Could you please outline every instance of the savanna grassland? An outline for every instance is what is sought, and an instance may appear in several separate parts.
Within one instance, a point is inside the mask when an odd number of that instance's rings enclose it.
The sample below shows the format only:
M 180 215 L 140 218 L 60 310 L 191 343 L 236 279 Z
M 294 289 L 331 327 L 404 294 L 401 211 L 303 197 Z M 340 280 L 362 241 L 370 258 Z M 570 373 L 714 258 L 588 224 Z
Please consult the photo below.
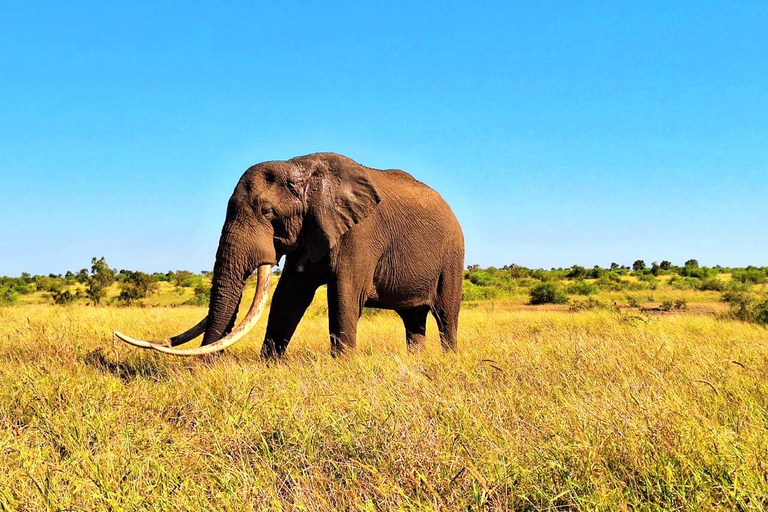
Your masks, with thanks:
M 112 284 L 100 307 L 88 306 L 84 298 L 59 307 L 42 291 L 21 295 L 14 305 L 0 308 L 0 510 L 765 510 L 768 502 L 768 329 L 758 321 L 766 283 L 747 279 L 737 287 L 732 271 L 702 276 L 659 275 L 650 280 L 644 272 L 615 272 L 619 277 L 515 275 L 516 269 L 468 271 L 457 353 L 442 354 L 434 322 L 430 320 L 426 350 L 420 354 L 407 354 L 401 320 L 392 312 L 366 311 L 359 325 L 359 344 L 355 355 L 334 359 L 329 354 L 325 298 L 321 291 L 302 322 L 283 362 L 267 364 L 258 357 L 265 319 L 243 341 L 219 357 L 183 360 L 114 343 L 113 329 L 150 339 L 182 332 L 207 313 L 204 306 L 184 305 L 196 296 L 192 288 L 162 282 L 134 308 L 118 305 L 118 284 Z M 552 301 L 532 306 L 533 290 L 549 282 Z

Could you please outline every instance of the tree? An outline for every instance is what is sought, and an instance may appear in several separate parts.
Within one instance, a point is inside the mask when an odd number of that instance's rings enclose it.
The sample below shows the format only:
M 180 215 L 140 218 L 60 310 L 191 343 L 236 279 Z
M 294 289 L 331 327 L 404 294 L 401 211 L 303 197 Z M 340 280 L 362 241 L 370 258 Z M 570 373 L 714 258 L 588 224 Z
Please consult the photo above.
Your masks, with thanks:
M 174 275 L 172 279 L 175 283 L 175 285 L 180 287 L 187 286 L 192 286 L 191 278 L 195 276 L 193 273 L 187 270 L 177 270 Z
M 667 271 L 671 269 L 672 265 L 672 263 L 671 262 L 667 260 L 663 260 L 659 265 L 662 270 Z
M 684 266 L 690 269 L 699 268 L 699 262 L 695 259 L 691 259 L 687 261 L 686 261 Z
M 634 271 L 642 271 L 646 269 L 646 263 L 642 260 L 637 260 L 633 263 L 632 267 Z
M 88 269 L 84 268 L 78 271 L 75 278 L 77 282 L 83 284 L 87 284 L 90 277 L 89 274 Z
M 613 262 L 610 265 L 611 272 L 619 269 L 620 267 L 621 266 L 617 263 Z
M 87 282 L 86 296 L 96 305 L 100 304 L 101 299 L 105 298 L 107 288 L 114 282 L 116 273 L 114 269 L 110 268 L 103 256 L 99 259 L 92 257 L 91 274 Z
M 135 301 L 143 298 L 157 290 L 158 285 L 155 279 L 151 275 L 138 271 L 134 272 L 126 271 L 124 280 L 120 284 L 121 291 L 117 299 L 127 305 L 131 305 Z
M 586 278 L 587 272 L 585 268 L 581 266 L 577 265 L 573 265 L 569 272 L 566 276 L 567 278 L 576 279 L 580 280 Z
M 76 294 L 71 293 L 69 290 L 59 291 L 53 292 L 51 296 L 53 300 L 54 304 L 61 305 L 68 305 L 74 302 L 76 298 L 79 298 L 80 291 L 78 290 Z
M 545 282 L 531 289 L 529 293 L 530 300 L 530 304 L 534 305 L 543 304 L 563 304 L 568 302 L 568 298 L 564 291 L 555 283 L 551 282 Z

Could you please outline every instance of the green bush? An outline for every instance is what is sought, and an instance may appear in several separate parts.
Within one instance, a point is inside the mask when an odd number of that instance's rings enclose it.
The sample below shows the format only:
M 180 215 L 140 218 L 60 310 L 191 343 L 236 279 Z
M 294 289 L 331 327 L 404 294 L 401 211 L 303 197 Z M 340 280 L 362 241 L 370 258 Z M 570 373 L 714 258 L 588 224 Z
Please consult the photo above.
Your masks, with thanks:
M 186 270 L 177 270 L 173 276 L 173 280 L 176 286 L 188 287 L 192 287 L 196 286 L 202 282 L 202 276 L 197 276 L 191 272 Z
M 194 292 L 194 296 L 186 302 L 184 303 L 188 305 L 201 306 L 207 306 L 210 301 L 211 286 L 205 284 L 201 282 L 201 283 L 196 286 Z
M 628 288 L 628 283 L 622 280 L 620 276 L 615 272 L 611 271 L 603 274 L 594 284 L 599 287 L 599 289 L 606 291 L 621 291 Z
M 477 272 L 471 272 L 469 276 L 469 281 L 478 286 L 492 286 L 498 284 L 498 279 L 494 276 L 487 272 L 483 271 Z
M 713 270 L 707 267 L 699 267 L 696 260 L 689 260 L 684 267 L 681 268 L 679 272 L 681 276 L 688 277 L 692 277 L 700 279 L 706 279 L 712 276 L 714 272 Z
M 725 282 L 717 278 L 708 278 L 701 281 L 696 288 L 697 290 L 702 291 L 715 291 L 722 292 L 725 288 Z
M 566 289 L 566 293 L 573 295 L 579 295 L 586 296 L 595 294 L 599 293 L 599 289 L 595 284 L 589 283 L 582 281 L 578 281 L 569 285 Z
M 132 305 L 136 301 L 143 298 L 157 290 L 158 284 L 151 275 L 138 271 L 137 272 L 127 271 L 120 285 L 121 290 L 117 300 L 128 306 Z
M 11 306 L 17 304 L 18 300 L 18 294 L 12 286 L 5 285 L 5 286 L 0 287 L 0 306 Z
M 530 305 L 549 304 L 564 304 L 568 302 L 568 298 L 565 293 L 556 283 L 550 282 L 545 282 L 530 290 Z
M 729 304 L 730 308 L 729 316 L 736 319 L 764 325 L 768 325 L 768 297 L 764 296 L 760 297 L 755 296 L 747 292 L 734 289 L 728 289 L 723 295 L 722 300 Z
M 766 273 L 763 269 L 754 267 L 747 267 L 746 269 L 733 271 L 732 277 L 734 281 L 747 284 L 762 284 L 768 281 Z
M 500 294 L 499 289 L 494 287 L 480 286 L 476 285 L 469 280 L 463 280 L 463 293 L 462 300 L 467 301 L 484 300 L 497 298 Z
M 671 287 L 680 290 L 684 290 L 699 289 L 703 286 L 703 282 L 701 279 L 693 277 L 687 277 L 673 276 L 667 284 Z
M 79 297 L 80 292 L 79 291 L 75 294 L 74 294 L 68 290 L 64 290 L 62 291 L 57 291 L 52 293 L 52 297 L 54 304 L 59 305 L 68 305 L 74 303 L 75 299 Z
M 768 325 L 768 299 L 766 299 L 756 303 L 753 310 L 753 321 L 759 324 Z

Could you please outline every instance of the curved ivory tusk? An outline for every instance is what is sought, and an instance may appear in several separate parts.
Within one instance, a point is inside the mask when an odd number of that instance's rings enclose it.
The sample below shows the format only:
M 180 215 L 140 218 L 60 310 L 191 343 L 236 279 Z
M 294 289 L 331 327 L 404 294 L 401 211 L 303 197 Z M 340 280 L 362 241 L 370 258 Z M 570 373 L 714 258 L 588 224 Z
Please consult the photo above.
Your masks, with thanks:
M 197 324 L 190 329 L 176 336 L 157 341 L 148 341 L 137 339 L 131 337 L 116 331 L 114 333 L 115 337 L 128 344 L 141 348 L 153 348 L 159 346 L 171 347 L 183 344 L 196 338 L 204 333 L 207 325 L 208 315 Z
M 249 332 L 255 325 L 258 321 L 266 305 L 270 283 L 270 277 L 272 264 L 259 266 L 258 272 L 255 295 L 251 306 L 245 318 L 230 334 L 211 344 L 195 348 L 185 349 L 177 349 L 162 345 L 152 345 L 151 348 L 164 353 L 183 356 L 189 356 L 209 354 L 223 350 L 237 342 Z

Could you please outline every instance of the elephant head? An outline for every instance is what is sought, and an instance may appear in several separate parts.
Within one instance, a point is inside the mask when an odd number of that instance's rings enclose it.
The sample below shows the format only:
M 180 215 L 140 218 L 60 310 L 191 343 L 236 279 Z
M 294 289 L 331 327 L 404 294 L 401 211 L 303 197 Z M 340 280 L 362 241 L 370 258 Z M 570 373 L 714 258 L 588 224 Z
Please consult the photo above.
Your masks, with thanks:
M 325 256 L 347 230 L 372 213 L 381 199 L 369 177 L 369 170 L 348 158 L 333 153 L 319 153 L 284 161 L 264 162 L 249 168 L 240 179 L 229 201 L 216 256 L 208 315 L 192 329 L 174 337 L 154 342 L 138 340 L 116 332 L 115 336 L 129 344 L 179 355 L 197 355 L 219 351 L 239 340 L 256 324 L 266 302 L 271 269 L 284 254 L 300 251 L 315 263 Z M 239 326 L 234 326 L 246 279 L 254 272 L 258 273 L 255 298 L 247 316 Z M 172 348 L 204 333 L 202 346 L 194 349 Z

